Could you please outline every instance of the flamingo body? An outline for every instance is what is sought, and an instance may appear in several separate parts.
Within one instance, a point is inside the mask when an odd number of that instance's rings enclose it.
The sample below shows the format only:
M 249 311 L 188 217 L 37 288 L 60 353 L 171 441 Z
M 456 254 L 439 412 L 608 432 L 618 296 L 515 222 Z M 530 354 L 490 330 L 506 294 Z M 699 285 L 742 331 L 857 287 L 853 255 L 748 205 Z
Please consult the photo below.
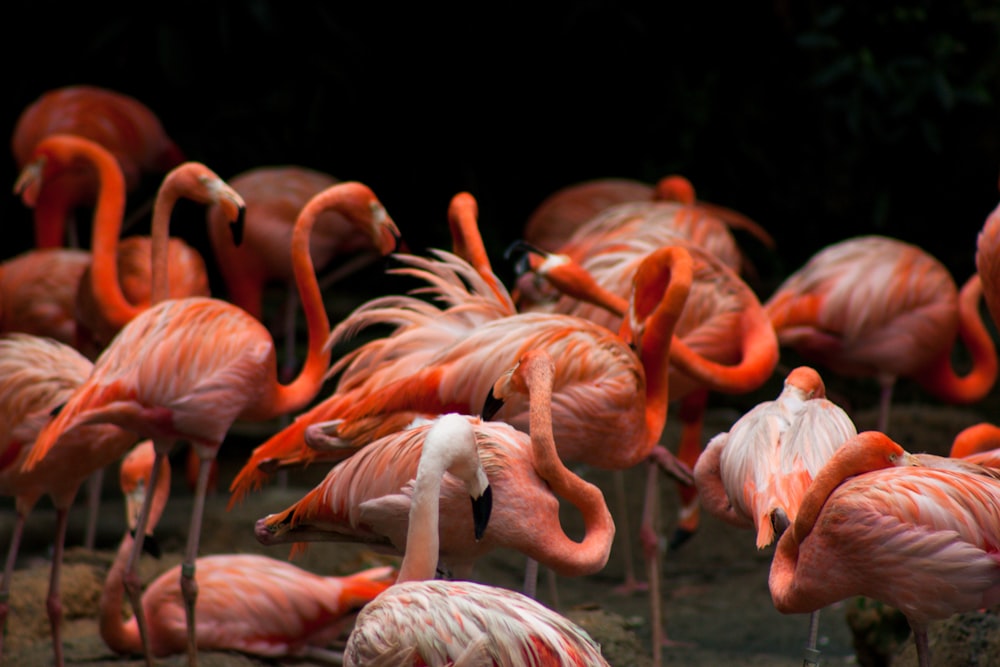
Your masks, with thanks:
M 91 261 L 90 253 L 82 250 L 63 248 L 48 248 L 27 251 L 0 263 L 0 332 L 20 332 L 52 338 L 71 346 L 76 342 L 77 330 L 75 303 L 80 283 Z

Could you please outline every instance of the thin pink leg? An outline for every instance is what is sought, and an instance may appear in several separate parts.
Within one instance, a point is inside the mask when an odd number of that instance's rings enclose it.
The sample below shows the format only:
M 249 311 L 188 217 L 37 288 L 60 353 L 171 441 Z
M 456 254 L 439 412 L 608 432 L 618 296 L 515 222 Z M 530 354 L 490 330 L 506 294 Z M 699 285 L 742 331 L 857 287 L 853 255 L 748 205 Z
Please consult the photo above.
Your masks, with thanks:
M 84 542 L 84 547 L 91 550 L 95 549 L 98 519 L 103 485 L 104 469 L 100 468 L 91 475 L 87 482 L 86 523 Z
M 201 464 L 196 486 L 184 563 L 182 564 L 180 584 L 186 610 L 188 638 L 188 662 L 190 667 L 197 667 L 197 651 L 195 605 L 198 594 L 198 585 L 195 577 L 196 561 L 198 554 L 205 501 L 211 468 L 215 457 L 215 452 L 208 456 L 200 455 Z
M 60 573 L 63 557 L 65 540 L 68 522 L 68 509 L 62 508 L 56 510 L 56 536 L 50 574 L 50 579 L 48 595 L 46 601 L 46 607 L 50 625 L 56 667 L 63 667 L 64 661 L 61 638 L 62 608 L 60 594 Z
M 624 582 L 613 589 L 615 593 L 628 595 L 647 590 L 648 586 L 646 582 L 639 581 L 636 575 L 634 563 L 634 555 L 632 545 L 632 539 L 629 527 L 629 517 L 625 484 L 624 470 L 616 470 L 611 473 L 614 483 L 618 517 L 615 522 L 617 544 L 621 549 L 624 566 Z
M 19 511 L 16 516 L 14 529 L 5 564 L 3 578 L 0 582 L 0 664 L 2 664 L 3 650 L 3 641 L 5 634 L 6 621 L 9 614 L 9 598 L 10 584 L 23 533 L 26 520 L 26 514 Z

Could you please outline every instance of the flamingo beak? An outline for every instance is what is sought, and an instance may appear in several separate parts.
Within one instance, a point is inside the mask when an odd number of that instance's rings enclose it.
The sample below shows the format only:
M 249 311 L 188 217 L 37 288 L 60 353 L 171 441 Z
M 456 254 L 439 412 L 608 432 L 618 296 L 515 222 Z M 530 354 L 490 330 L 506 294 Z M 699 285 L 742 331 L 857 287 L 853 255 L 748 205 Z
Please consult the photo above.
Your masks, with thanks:
M 477 542 L 483 537 L 492 511 L 492 491 L 491 486 L 487 485 L 481 495 L 477 498 L 471 498 L 472 505 L 475 537 Z

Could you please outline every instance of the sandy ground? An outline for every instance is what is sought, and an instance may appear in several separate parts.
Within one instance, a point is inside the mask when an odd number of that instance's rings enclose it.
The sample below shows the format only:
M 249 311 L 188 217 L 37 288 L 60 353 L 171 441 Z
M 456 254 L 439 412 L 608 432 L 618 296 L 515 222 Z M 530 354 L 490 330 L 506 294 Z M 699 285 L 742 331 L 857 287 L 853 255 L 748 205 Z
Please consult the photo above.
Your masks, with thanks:
M 794 666 L 802 664 L 808 617 L 775 612 L 766 586 L 771 550 L 755 551 L 751 534 L 705 517 L 695 538 L 663 559 L 665 626 L 675 645 L 664 649 L 664 665 Z M 553 581 L 544 570 L 539 581 L 539 599 L 582 624 L 600 642 L 609 662 L 617 667 L 650 666 L 649 597 L 643 593 L 625 596 L 613 592 L 623 573 L 622 549 L 617 545 L 605 570 L 594 576 Z M 96 630 L 95 616 L 100 587 L 125 523 L 113 472 L 108 475 L 97 553 L 74 548 L 67 554 L 63 585 L 65 647 L 68 664 L 95 666 L 144 664 L 135 656 L 118 657 L 105 647 Z M 47 547 L 51 540 L 52 512 L 43 505 L 34 512 L 13 582 L 3 664 L 12 667 L 53 664 L 44 604 L 48 578 Z M 253 520 L 289 505 L 322 477 L 322 469 L 292 473 L 287 489 L 272 484 L 232 512 L 225 511 L 226 496 L 220 493 L 209 502 L 201 553 L 260 552 L 281 559 L 288 558 L 288 547 L 260 547 L 252 535 Z M 971 614 L 934 625 L 935 665 L 1000 665 L 996 614 Z M 894 414 L 894 436 L 911 450 L 941 453 L 959 429 L 983 418 L 982 411 L 923 404 L 898 406 Z M 882 616 L 871 602 L 859 598 L 834 605 L 821 613 L 820 638 L 822 665 L 881 664 L 864 652 L 857 656 L 848 617 L 862 624 Z M 191 501 L 180 475 L 175 475 L 174 494 L 157 534 L 167 553 L 160 562 L 147 557 L 142 564 L 144 576 L 149 578 L 179 561 Z M 295 564 L 322 573 L 345 574 L 380 561 L 380 557 L 349 545 L 313 544 Z M 477 580 L 520 590 L 526 561 L 519 553 L 497 552 L 477 564 Z M 199 661 L 202 666 L 313 664 L 302 660 L 266 661 L 231 653 L 202 653 Z M 745 406 L 721 406 L 711 409 L 705 437 L 728 428 Z M 664 479 L 661 485 L 663 523 L 672 525 L 676 494 L 672 482 Z M 898 647 L 891 633 L 869 633 L 866 642 L 884 653 Z M 580 469 L 583 475 L 603 488 L 611 503 L 612 478 L 608 472 Z M 235 441 L 224 458 L 223 483 L 242 460 Z M 83 510 L 75 511 L 69 545 L 81 543 Z M 627 472 L 628 489 L 641 489 L 645 473 L 638 469 Z M 635 535 L 641 493 L 628 499 L 632 507 L 631 526 Z M 874 422 L 871 412 L 858 412 L 854 418 L 862 429 Z M 5 506 L 0 534 L 9 536 L 12 511 Z M 570 509 L 563 514 L 570 535 L 578 522 Z M 915 664 L 912 649 L 891 664 Z M 158 661 L 164 665 L 186 665 L 184 655 Z M 776 395 L 776 384 L 760 391 L 760 401 Z M 664 442 L 676 437 L 676 424 L 669 423 Z

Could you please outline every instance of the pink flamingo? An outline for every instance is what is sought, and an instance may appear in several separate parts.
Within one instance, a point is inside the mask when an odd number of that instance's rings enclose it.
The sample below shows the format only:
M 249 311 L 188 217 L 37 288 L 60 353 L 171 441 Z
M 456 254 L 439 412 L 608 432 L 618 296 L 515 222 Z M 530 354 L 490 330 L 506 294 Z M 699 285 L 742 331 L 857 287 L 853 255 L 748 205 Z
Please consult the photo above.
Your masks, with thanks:
M 15 125 L 12 138 L 12 150 L 17 167 L 21 169 L 34 159 L 32 154 L 38 143 L 50 135 L 69 134 L 90 139 L 105 148 L 116 160 L 124 178 L 124 186 L 130 192 L 137 189 L 144 174 L 166 172 L 184 161 L 183 152 L 169 136 L 153 111 L 136 99 L 120 92 L 88 85 L 72 85 L 47 91 L 22 111 Z M 75 228 L 66 229 L 66 220 L 76 206 L 93 206 L 100 188 L 93 172 L 86 165 L 76 164 L 44 184 L 45 193 L 34 211 L 36 248 L 63 247 L 68 230 L 71 241 L 74 246 Z
M 983 422 L 969 426 L 958 433 L 955 437 L 951 446 L 949 456 L 953 458 L 963 459 L 987 467 L 1000 468 L 1000 427 L 990 423 Z
M 308 328 L 308 353 L 297 377 L 288 384 L 278 383 L 274 341 L 260 322 L 238 307 L 221 300 L 197 297 L 161 300 L 166 291 L 165 250 L 167 219 L 154 228 L 154 305 L 129 322 L 99 358 L 93 372 L 40 434 L 25 465 L 30 470 L 64 434 L 89 423 L 114 423 L 154 440 L 158 456 L 165 457 L 178 439 L 190 442 L 201 460 L 181 581 L 187 613 L 189 662 L 196 664 L 195 621 L 196 582 L 194 575 L 206 489 L 213 459 L 234 420 L 265 420 L 300 409 L 317 395 L 329 364 L 330 353 L 322 348 L 329 324 L 309 253 L 309 233 L 317 213 L 335 207 L 371 234 L 372 242 L 386 254 L 394 249 L 397 229 L 370 189 L 360 183 L 350 182 L 333 186 L 313 197 L 299 215 L 292 244 L 296 278 Z M 143 510 L 129 571 L 133 571 L 149 509 Z M 135 610 L 139 612 L 138 590 L 128 590 Z
M 392 584 L 395 572 L 392 567 L 373 568 L 348 576 L 321 576 L 282 561 L 255 554 L 219 554 L 198 558 L 199 595 L 196 640 L 199 650 L 229 650 L 272 658 L 297 657 L 335 662 L 337 656 L 324 649 L 346 629 L 352 614 Z M 162 657 L 184 652 L 188 645 L 178 565 L 160 574 L 141 596 L 153 656 Z M 120 483 L 126 502 L 131 530 L 148 493 L 155 494 L 146 527 L 148 540 L 165 507 L 170 490 L 170 463 L 163 459 L 155 488 L 149 487 L 156 453 L 151 442 L 145 440 L 128 453 L 121 462 Z M 124 620 L 121 614 L 126 566 L 135 540 L 127 530 L 107 576 L 100 600 L 100 636 L 116 653 L 140 653 L 144 650 L 135 616 Z
M 75 309 L 76 298 L 81 279 L 91 261 L 90 252 L 69 248 L 46 248 L 26 251 L 0 263 L 0 332 L 19 332 L 52 338 L 68 345 L 73 345 L 77 339 L 77 325 Z
M 406 520 L 411 502 L 412 482 L 428 452 L 432 435 L 442 421 L 468 420 L 491 490 L 506 499 L 505 505 L 495 508 L 490 516 L 490 532 L 474 542 L 464 517 L 467 510 L 460 487 L 446 479 L 440 493 L 440 513 L 446 520 L 440 534 L 440 561 L 458 578 L 471 578 L 474 561 L 496 548 L 514 549 L 566 576 L 581 576 L 598 572 L 607 564 L 615 528 L 601 491 L 566 469 L 557 454 L 552 421 L 552 386 L 555 370 L 551 359 L 543 349 L 527 352 L 517 365 L 497 380 L 491 396 L 500 402 L 516 394 L 530 396 L 530 436 L 505 423 L 485 421 L 473 416 L 437 418 L 371 442 L 332 469 L 318 486 L 287 509 L 257 521 L 257 538 L 265 544 L 319 540 L 364 542 L 400 555 L 408 550 Z M 580 542 L 569 537 L 560 525 L 560 497 L 580 510 L 584 523 L 584 537 Z M 323 423 L 310 426 L 311 441 L 318 446 L 331 445 L 323 433 Z M 524 522 L 524 507 L 532 507 L 532 521 Z
M 433 581 L 438 561 L 441 499 L 463 494 L 473 499 L 473 507 L 487 495 L 488 477 L 477 450 L 478 439 L 472 422 L 465 416 L 443 415 L 428 432 L 408 503 L 405 554 L 396 583 L 369 603 L 359 614 L 344 651 L 346 667 L 377 664 L 411 665 L 436 664 L 491 664 L 506 667 L 518 665 L 590 666 L 607 665 L 597 644 L 581 629 L 561 616 L 520 593 L 465 581 Z M 475 538 L 484 536 L 486 520 L 473 521 Z M 468 519 L 462 525 L 469 531 Z
M 795 521 L 778 541 L 769 575 L 769 586 L 776 609 L 783 613 L 811 612 L 851 596 L 865 595 L 901 610 L 913 629 L 920 667 L 930 667 L 930 651 L 927 641 L 927 623 L 961 612 L 984 608 L 1000 602 L 1000 514 L 1000 481 L 991 469 L 966 464 L 966 471 L 923 464 L 883 433 L 865 431 L 841 446 L 816 476 L 801 502 Z
M 70 346 L 51 339 L 20 333 L 10 333 L 0 338 L 0 494 L 15 498 L 16 519 L 7 554 L 0 590 L 0 659 L 2 655 L 4 631 L 9 610 L 8 601 L 11 579 L 28 515 L 42 496 L 49 495 L 56 510 L 56 523 L 49 589 L 46 601 L 56 665 L 61 667 L 64 662 L 61 637 L 60 573 L 70 508 L 80 487 L 96 466 L 107 466 L 123 454 L 136 440 L 135 435 L 112 425 L 94 425 L 79 429 L 59 442 L 45 459 L 27 472 L 22 467 L 41 429 L 51 415 L 91 373 L 93 364 Z
M 998 368 L 995 346 L 981 318 L 978 305 L 984 289 L 979 275 L 972 275 L 959 292 L 949 272 L 938 260 L 914 245 L 895 239 L 874 235 L 853 238 L 825 247 L 782 283 L 765 303 L 782 347 L 794 349 L 810 363 L 821 365 L 847 377 L 875 377 L 881 388 L 877 431 L 888 432 L 892 392 L 898 377 L 909 377 L 940 400 L 956 403 L 971 403 L 982 399 L 995 384 Z M 958 376 L 950 360 L 958 336 L 972 357 L 972 368 L 963 376 Z

